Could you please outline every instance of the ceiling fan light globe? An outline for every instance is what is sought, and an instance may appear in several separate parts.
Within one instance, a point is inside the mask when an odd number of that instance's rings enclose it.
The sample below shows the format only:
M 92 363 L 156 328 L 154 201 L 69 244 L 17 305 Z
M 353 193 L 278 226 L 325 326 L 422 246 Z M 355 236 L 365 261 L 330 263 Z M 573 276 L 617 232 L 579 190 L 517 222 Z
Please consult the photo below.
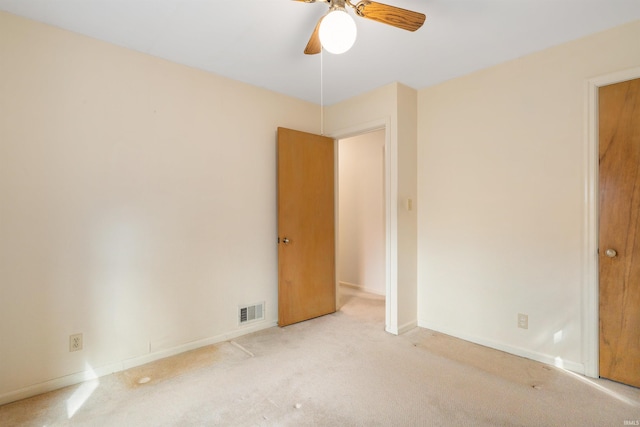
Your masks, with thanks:
M 319 37 L 323 48 L 329 52 L 335 54 L 340 54 L 349 50 L 355 42 L 357 34 L 357 28 L 354 20 L 345 10 L 331 10 L 322 20 L 319 30 Z

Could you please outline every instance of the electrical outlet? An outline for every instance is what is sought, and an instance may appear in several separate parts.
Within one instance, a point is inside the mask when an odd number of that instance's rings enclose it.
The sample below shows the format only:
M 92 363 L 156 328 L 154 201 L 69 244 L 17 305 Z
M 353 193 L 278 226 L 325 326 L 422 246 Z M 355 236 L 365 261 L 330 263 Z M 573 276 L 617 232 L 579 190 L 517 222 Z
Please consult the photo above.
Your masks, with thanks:
M 80 334 L 76 334 L 70 335 L 69 340 L 69 351 L 72 352 L 82 350 L 83 346 L 83 337 L 82 333 L 78 333 Z
M 527 329 L 528 329 L 528 315 L 519 313 L 518 316 L 518 328 Z

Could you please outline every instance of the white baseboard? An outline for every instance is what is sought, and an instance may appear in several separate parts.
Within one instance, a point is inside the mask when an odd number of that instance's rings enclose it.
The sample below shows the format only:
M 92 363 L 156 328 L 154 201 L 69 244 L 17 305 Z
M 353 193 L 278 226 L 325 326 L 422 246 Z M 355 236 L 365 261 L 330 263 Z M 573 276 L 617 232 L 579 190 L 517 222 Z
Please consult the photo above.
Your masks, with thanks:
M 95 369 L 83 371 L 76 373 L 53 379 L 40 383 L 32 385 L 0 395 L 0 405 L 2 405 L 24 399 L 55 390 L 87 381 L 114 373 L 123 370 L 122 366 L 122 362 L 118 362 Z
M 216 344 L 222 342 L 231 340 L 235 338 L 255 332 L 272 327 L 277 326 L 277 320 L 271 321 L 261 321 L 231 332 L 191 342 L 171 348 L 158 351 L 145 355 L 129 359 L 123 361 L 123 369 L 128 369 L 185 352 L 210 345 Z
M 98 368 L 87 370 L 42 382 L 0 395 L 0 406 L 5 404 L 87 381 L 128 369 L 202 347 L 226 341 L 261 330 L 277 326 L 277 320 L 257 322 L 249 326 L 227 333 L 183 344 L 175 347 L 112 363 Z
M 338 285 L 353 288 L 365 292 L 382 296 L 385 296 L 385 292 L 370 288 L 360 285 L 342 281 L 340 281 Z
M 415 321 L 408 322 L 404 324 L 397 327 L 395 327 L 385 326 L 385 331 L 394 335 L 401 335 L 418 326 L 417 321 L 413 320 Z
M 398 329 L 398 334 L 400 335 L 405 333 L 413 329 L 418 326 L 417 324 L 417 320 L 413 320 L 413 321 L 405 323 L 405 324 L 399 326 Z
M 585 373 L 585 364 L 576 362 L 565 360 L 546 354 L 537 352 L 511 345 L 492 341 L 480 337 L 468 335 L 434 325 L 427 322 L 418 322 L 418 326 L 458 338 L 471 342 L 518 356 L 533 360 L 584 375 Z

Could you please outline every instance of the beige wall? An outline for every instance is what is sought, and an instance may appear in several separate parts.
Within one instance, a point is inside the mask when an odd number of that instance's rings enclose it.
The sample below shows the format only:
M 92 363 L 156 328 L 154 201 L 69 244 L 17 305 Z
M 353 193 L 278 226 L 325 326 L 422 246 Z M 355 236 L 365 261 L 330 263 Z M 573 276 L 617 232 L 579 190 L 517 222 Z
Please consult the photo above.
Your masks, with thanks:
M 401 331 L 406 331 L 417 325 L 417 218 L 418 206 L 417 179 L 417 114 L 417 91 L 404 85 L 398 85 L 398 150 L 397 163 L 398 173 L 397 180 L 398 192 L 397 196 L 398 222 L 397 232 L 399 253 L 398 262 L 398 306 L 402 308 L 399 312 L 399 323 Z
M 421 202 L 418 223 L 418 313 L 420 325 L 536 359 L 583 371 L 587 356 L 583 354 L 585 327 L 583 314 L 583 263 L 585 200 L 585 90 L 587 78 L 640 66 L 640 21 L 540 52 L 420 91 L 419 96 L 418 192 Z M 517 313 L 529 314 L 529 330 L 517 329 Z
M 267 319 L 255 328 L 270 326 L 277 320 L 277 265 L 275 185 L 275 135 L 278 125 L 317 133 L 320 107 L 0 12 L 0 403 L 79 380 L 87 368 L 103 373 L 248 331 L 237 326 L 237 305 L 265 301 Z M 70 333 L 84 333 L 84 351 L 68 353 L 68 340 Z

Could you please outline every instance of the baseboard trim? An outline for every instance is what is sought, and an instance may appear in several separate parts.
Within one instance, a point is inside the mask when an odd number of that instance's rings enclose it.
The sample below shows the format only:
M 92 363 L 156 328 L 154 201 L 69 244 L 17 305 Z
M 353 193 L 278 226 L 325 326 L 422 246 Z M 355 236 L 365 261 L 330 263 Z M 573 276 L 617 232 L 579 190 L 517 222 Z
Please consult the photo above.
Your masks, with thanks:
M 585 374 L 585 364 L 576 362 L 564 360 L 550 355 L 533 351 L 519 347 L 493 341 L 482 338 L 461 333 L 426 322 L 418 322 L 418 326 L 422 328 L 428 329 L 445 334 L 450 336 L 498 350 L 521 357 L 533 360 L 583 375 Z
M 417 327 L 418 326 L 417 321 L 418 320 L 414 320 L 406 323 L 398 327 L 398 334 L 400 335 L 405 333 Z
M 340 281 L 338 285 L 356 289 L 365 292 L 382 296 L 385 296 L 385 292 L 377 290 L 360 285 L 342 281 Z
M 385 331 L 391 334 L 396 335 L 401 335 L 413 329 L 418 326 L 417 321 L 413 320 L 415 321 L 408 322 L 396 328 L 391 327 L 387 325 L 386 327 L 385 325 Z
M 116 362 L 97 368 L 91 369 L 60 377 L 12 391 L 0 395 L 0 405 L 10 403 L 69 386 L 74 385 L 118 372 L 199 348 L 227 341 L 255 332 L 277 326 L 276 320 L 258 322 L 234 331 L 187 343 L 171 348 Z
M 192 350 L 230 340 L 248 334 L 272 327 L 277 326 L 277 320 L 269 321 L 257 322 L 251 325 L 235 331 L 187 343 L 174 347 L 157 351 L 152 353 L 125 360 L 123 362 L 124 370 L 128 369 L 158 360 L 169 357 Z
M 0 405 L 2 405 L 31 397 L 73 385 L 88 381 L 117 372 L 122 371 L 122 362 L 117 362 L 112 364 L 106 365 L 99 368 L 87 370 L 57 378 L 40 383 L 32 385 L 0 395 Z

